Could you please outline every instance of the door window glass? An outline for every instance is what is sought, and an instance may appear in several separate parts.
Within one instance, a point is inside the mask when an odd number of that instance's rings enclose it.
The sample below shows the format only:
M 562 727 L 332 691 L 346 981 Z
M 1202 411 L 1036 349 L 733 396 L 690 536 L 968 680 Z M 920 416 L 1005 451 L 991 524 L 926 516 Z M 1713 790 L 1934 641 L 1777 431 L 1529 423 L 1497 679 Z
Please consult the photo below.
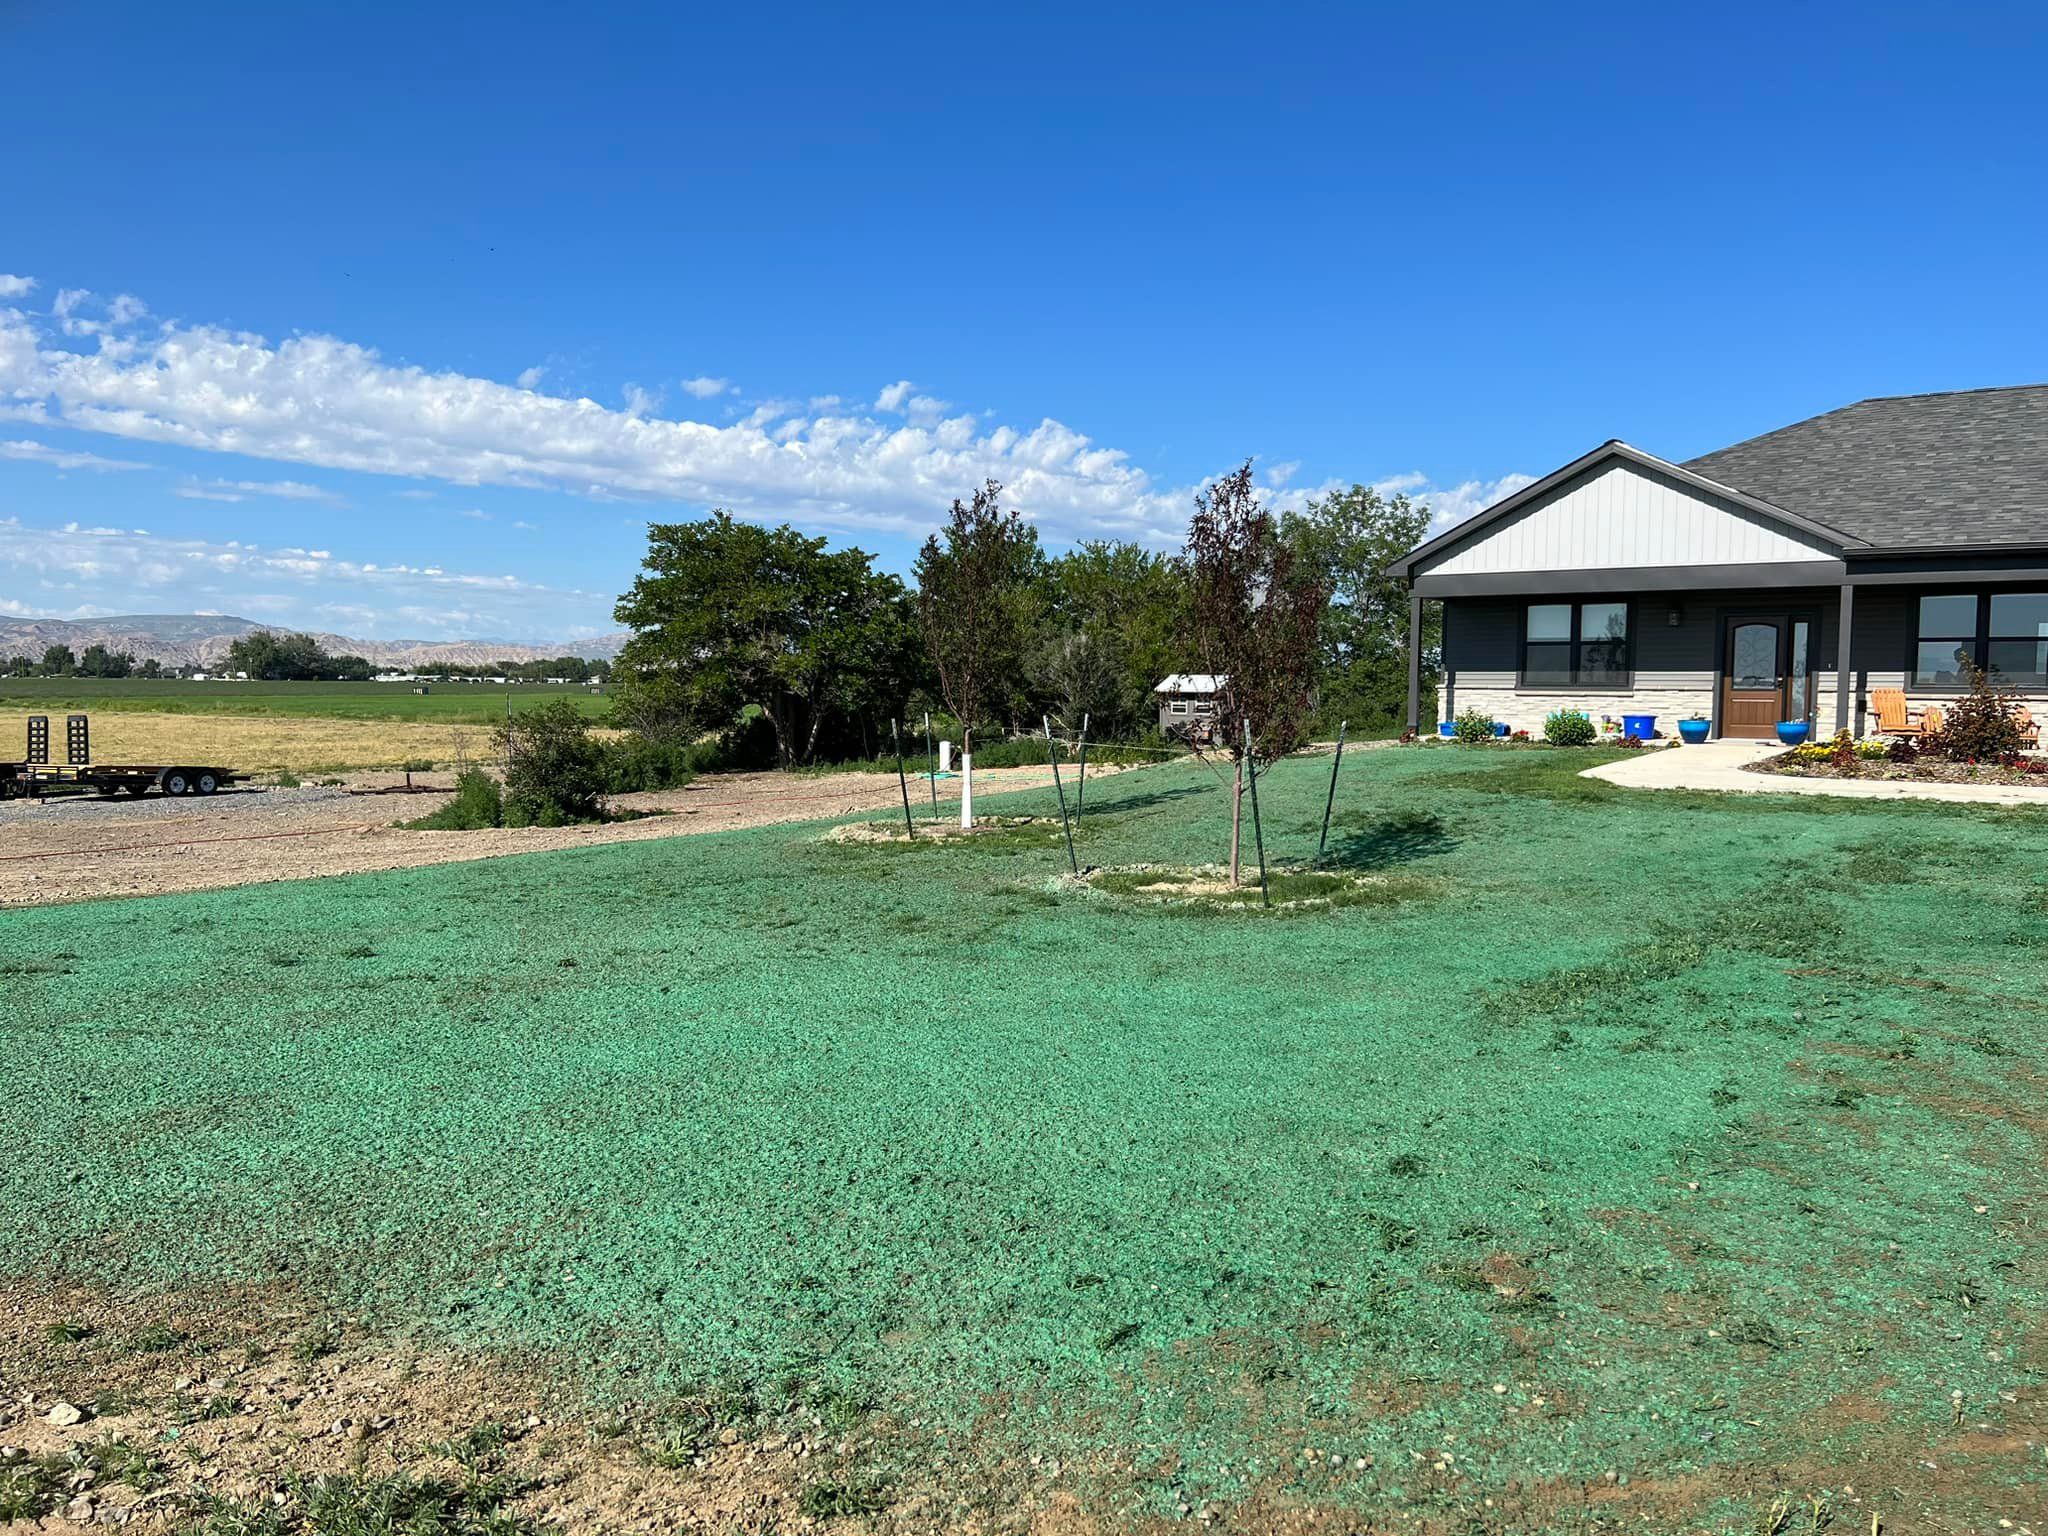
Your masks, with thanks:
M 1779 683 L 1778 662 L 1778 630 L 1776 624 L 1746 623 L 1735 626 L 1731 641 L 1731 685 L 1738 690 L 1749 691 L 1776 689 Z

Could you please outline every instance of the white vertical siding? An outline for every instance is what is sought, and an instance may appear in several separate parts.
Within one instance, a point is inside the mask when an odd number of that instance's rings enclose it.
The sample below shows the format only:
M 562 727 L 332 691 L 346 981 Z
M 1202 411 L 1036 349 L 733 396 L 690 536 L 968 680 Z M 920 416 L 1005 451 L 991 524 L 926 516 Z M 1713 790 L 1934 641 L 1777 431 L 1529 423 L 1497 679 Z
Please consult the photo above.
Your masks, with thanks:
M 1806 561 L 1830 558 L 1833 553 L 1818 543 L 1672 478 L 1611 460 L 1417 569 L 1417 574 L 1466 574 Z

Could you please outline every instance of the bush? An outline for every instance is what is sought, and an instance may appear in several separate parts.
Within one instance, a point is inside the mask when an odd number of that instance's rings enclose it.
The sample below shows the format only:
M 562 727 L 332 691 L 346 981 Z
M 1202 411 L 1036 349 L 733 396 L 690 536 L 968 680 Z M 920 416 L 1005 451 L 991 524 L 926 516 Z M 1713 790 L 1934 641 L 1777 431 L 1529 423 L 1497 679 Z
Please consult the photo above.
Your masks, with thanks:
M 1454 720 L 1454 738 L 1461 743 L 1472 744 L 1492 741 L 1495 735 L 1494 722 L 1489 714 L 1476 710 L 1467 710 L 1459 713 Z
M 449 802 L 427 816 L 402 824 L 406 829 L 440 831 L 474 831 L 504 825 L 505 815 L 502 795 L 498 782 L 482 770 L 469 768 L 458 777 L 456 795 Z
M 698 765 L 711 749 L 706 745 L 654 740 L 635 732 L 603 745 L 605 791 L 612 794 L 666 790 L 684 787 L 694 779 Z
M 1963 762 L 2001 762 L 2022 752 L 2024 745 L 2013 695 L 1965 657 L 1960 662 L 1971 691 L 1945 712 L 1942 731 L 1923 741 L 1921 750 Z
M 1559 746 L 1590 746 L 1597 738 L 1597 729 L 1588 715 L 1581 710 L 1565 709 L 1552 712 L 1545 717 L 1544 739 Z
M 558 826 L 603 819 L 607 779 L 607 754 L 602 744 L 590 736 L 587 722 L 571 701 L 558 697 L 541 706 L 513 715 L 498 732 L 505 755 L 504 824 L 510 826 Z
M 1885 755 L 1888 761 L 1897 764 L 1912 764 L 1921 756 L 1921 747 L 1910 737 L 1894 737 L 1884 743 Z

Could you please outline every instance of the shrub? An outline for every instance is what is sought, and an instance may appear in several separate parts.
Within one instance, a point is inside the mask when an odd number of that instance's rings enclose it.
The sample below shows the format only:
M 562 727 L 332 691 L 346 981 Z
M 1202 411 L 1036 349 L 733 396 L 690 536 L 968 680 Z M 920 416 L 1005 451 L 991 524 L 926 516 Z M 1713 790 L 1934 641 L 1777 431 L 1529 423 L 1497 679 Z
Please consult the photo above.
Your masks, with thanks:
M 1546 716 L 1544 734 L 1545 740 L 1560 746 L 1590 746 L 1597 738 L 1597 729 L 1588 715 L 1581 710 L 1564 709 L 1551 712 Z
M 1885 743 L 1885 756 L 1890 762 L 1900 764 L 1910 764 L 1916 761 L 1921 754 L 1921 748 L 1913 739 L 1906 737 L 1894 737 Z
M 1889 744 L 1881 739 L 1872 738 L 1856 742 L 1854 750 L 1858 759 L 1867 761 L 1884 760 L 1889 759 Z
M 471 831 L 503 826 L 505 817 L 502 794 L 498 782 L 482 770 L 471 768 L 460 773 L 454 798 L 427 816 L 400 824 L 410 830 L 452 831 Z
M 1489 714 L 1476 710 L 1465 710 L 1458 714 L 1454 723 L 1454 738 L 1462 743 L 1471 744 L 1491 741 L 1495 735 L 1494 722 Z
M 510 826 L 557 826 L 603 819 L 608 766 L 604 747 L 590 736 L 587 721 L 569 699 L 556 698 L 541 706 L 513 715 L 498 732 L 505 754 L 504 824 Z
M 2022 752 L 2024 745 L 2013 695 L 1965 657 L 1959 659 L 1970 691 L 1945 712 L 1942 731 L 1923 742 L 1923 750 L 1961 761 L 1998 762 Z
M 609 794 L 682 788 L 692 781 L 705 750 L 695 745 L 674 741 L 654 740 L 635 732 L 603 745 L 605 789 Z

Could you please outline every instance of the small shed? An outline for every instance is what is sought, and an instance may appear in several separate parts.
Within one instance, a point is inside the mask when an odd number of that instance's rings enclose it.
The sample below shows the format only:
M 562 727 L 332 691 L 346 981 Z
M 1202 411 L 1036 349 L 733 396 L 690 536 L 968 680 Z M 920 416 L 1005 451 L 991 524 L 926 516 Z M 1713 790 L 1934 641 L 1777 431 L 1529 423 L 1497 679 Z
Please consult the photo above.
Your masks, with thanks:
M 1226 677 L 1208 674 L 1174 674 L 1166 677 L 1153 690 L 1159 706 L 1159 727 L 1163 735 L 1205 740 L 1212 736 L 1215 726 L 1215 696 Z

